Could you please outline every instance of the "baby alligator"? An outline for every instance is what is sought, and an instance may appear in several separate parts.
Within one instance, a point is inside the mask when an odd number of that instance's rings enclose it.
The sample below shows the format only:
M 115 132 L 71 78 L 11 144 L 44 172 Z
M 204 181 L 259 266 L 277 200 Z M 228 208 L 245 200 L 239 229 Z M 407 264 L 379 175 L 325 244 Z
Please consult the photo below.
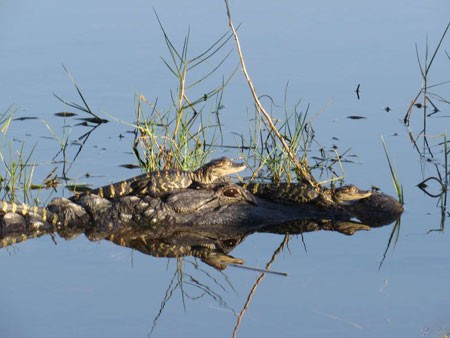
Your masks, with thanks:
M 332 204 L 342 205 L 371 196 L 372 192 L 361 190 L 353 185 L 348 185 L 333 189 L 327 189 L 317 185 L 316 187 L 306 183 L 247 183 L 243 186 L 254 195 L 273 200 L 277 202 L 285 202 L 297 204 L 310 203 L 316 203 L 328 205 L 334 205 Z
M 175 190 L 187 188 L 193 185 L 206 185 L 214 182 L 224 176 L 242 171 L 246 168 L 245 164 L 233 162 L 228 157 L 222 157 L 211 161 L 194 171 L 172 170 L 165 170 L 150 172 L 122 181 L 108 185 L 89 191 L 88 194 L 95 194 L 106 199 L 121 197 L 132 194 L 139 195 L 148 194 L 154 197 L 158 197 L 169 193 Z M 72 197 L 71 200 L 77 200 L 81 194 Z

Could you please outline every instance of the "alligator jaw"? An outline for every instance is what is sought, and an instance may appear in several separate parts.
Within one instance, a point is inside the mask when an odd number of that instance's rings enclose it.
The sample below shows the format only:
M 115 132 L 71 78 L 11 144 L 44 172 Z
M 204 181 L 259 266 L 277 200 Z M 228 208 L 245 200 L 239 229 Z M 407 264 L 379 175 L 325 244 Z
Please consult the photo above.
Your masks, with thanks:
M 366 190 L 359 190 L 361 189 L 355 187 L 355 189 L 350 189 L 349 191 L 336 193 L 335 197 L 336 201 L 340 204 L 344 204 L 349 203 L 369 197 L 372 195 L 372 191 Z
M 212 171 L 212 175 L 218 178 L 224 176 L 237 173 L 246 169 L 246 165 L 243 163 L 238 163 L 230 161 L 229 162 L 226 166 L 220 166 L 216 168 L 211 169 Z

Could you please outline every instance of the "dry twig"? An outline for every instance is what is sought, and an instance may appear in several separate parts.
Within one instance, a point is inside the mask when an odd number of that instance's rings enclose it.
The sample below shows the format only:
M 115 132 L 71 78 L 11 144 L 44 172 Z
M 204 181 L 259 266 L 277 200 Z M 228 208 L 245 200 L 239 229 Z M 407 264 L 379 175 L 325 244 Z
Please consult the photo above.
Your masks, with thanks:
M 258 109 L 263 115 L 268 125 L 282 145 L 284 149 L 289 157 L 291 159 L 302 176 L 308 183 L 312 185 L 316 185 L 313 179 L 308 170 L 308 167 L 306 159 L 298 160 L 295 155 L 291 151 L 288 145 L 283 137 L 279 132 L 273 122 L 270 116 L 265 109 L 261 103 L 246 68 L 238 36 L 232 21 L 228 0 L 225 0 L 229 25 L 232 31 L 234 38 L 235 39 L 241 65 L 242 71 L 246 79 L 253 97 L 255 103 Z

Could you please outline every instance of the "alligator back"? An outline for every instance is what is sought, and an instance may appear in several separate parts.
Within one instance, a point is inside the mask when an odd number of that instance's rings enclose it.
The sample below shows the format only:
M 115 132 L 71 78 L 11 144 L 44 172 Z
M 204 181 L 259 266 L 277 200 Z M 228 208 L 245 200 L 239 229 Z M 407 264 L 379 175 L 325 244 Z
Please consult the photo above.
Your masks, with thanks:
M 134 195 L 139 195 L 148 194 L 154 197 L 158 197 L 166 194 L 178 189 L 188 188 L 193 182 L 192 176 L 192 172 L 179 170 L 161 170 L 140 175 L 115 183 L 108 185 L 89 191 L 89 194 L 95 194 L 103 198 L 109 199 L 121 197 L 133 194 Z M 71 199 L 77 199 L 78 195 Z
M 279 202 L 285 202 L 298 204 L 311 202 L 317 199 L 320 193 L 320 188 L 311 186 L 310 184 L 300 183 L 287 183 L 283 182 L 277 183 L 255 183 L 251 182 L 243 185 L 248 191 L 257 196 Z

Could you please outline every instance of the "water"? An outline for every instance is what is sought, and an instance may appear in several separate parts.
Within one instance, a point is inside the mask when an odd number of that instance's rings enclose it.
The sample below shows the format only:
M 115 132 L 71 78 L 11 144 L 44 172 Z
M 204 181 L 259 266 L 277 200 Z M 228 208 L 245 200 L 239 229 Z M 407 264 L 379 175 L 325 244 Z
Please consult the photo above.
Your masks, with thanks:
M 352 337 L 409 336 L 442 337 L 450 330 L 448 281 L 450 276 L 448 235 L 444 232 L 426 233 L 440 225 L 440 209 L 436 207 L 437 200 L 429 198 L 415 186 L 425 178 L 436 175 L 434 165 L 420 159 L 407 136 L 410 130 L 417 136 L 421 129 L 422 117 L 419 109 L 415 109 L 410 129 L 400 122 L 420 87 L 421 79 L 415 53 L 415 42 L 422 58 L 426 49 L 426 36 L 432 52 L 449 20 L 450 4 L 446 1 L 381 1 L 370 3 L 346 0 L 338 3 L 332 1 L 310 4 L 286 1 L 281 4 L 264 1 L 231 4 L 235 24 L 242 23 L 239 32 L 248 69 L 259 94 L 269 94 L 280 106 L 272 108 L 275 115 L 281 113 L 287 81 L 288 103 L 291 108 L 302 98 L 301 110 L 310 104 L 309 116 L 313 121 L 316 137 L 324 146 L 336 145 L 340 154 L 349 149 L 355 164 L 345 164 L 346 181 L 364 187 L 377 186 L 387 193 L 395 195 L 380 137 L 384 137 L 398 175 L 405 189 L 406 208 L 397 247 L 389 250 L 382 268 L 378 270 L 392 228 L 388 227 L 358 233 L 351 237 L 329 232 L 304 234 L 306 253 L 300 238 L 294 238 L 272 266 L 274 270 L 287 272 L 290 277 L 267 276 L 257 290 L 239 329 L 238 336 L 297 337 Z M 159 58 L 169 58 L 152 6 L 157 11 L 170 37 L 179 46 L 190 27 L 190 50 L 193 56 L 208 46 L 228 29 L 223 2 L 204 3 L 176 1 L 169 4 L 134 0 L 126 3 L 99 1 L 58 2 L 49 0 L 37 1 L 0 1 L 0 110 L 5 111 L 11 104 L 17 108 L 16 117 L 35 116 L 40 120 L 14 121 L 6 138 L 24 140 L 28 152 L 36 144 L 32 158 L 37 165 L 35 176 L 38 182 L 56 165 L 48 163 L 59 147 L 42 121 L 46 122 L 62 138 L 64 119 L 54 117 L 54 113 L 71 109 L 55 99 L 51 93 L 80 102 L 61 64 L 69 68 L 94 112 L 112 121 L 94 132 L 68 174 L 73 178 L 85 181 L 85 173 L 94 177 L 88 182 L 97 186 L 138 174 L 118 166 L 132 162 L 130 127 L 114 120 L 134 122 L 135 94 L 142 94 L 162 107 L 170 105 L 170 92 L 177 84 Z M 2 271 L 0 324 L 2 337 L 100 337 L 146 337 L 151 331 L 170 281 L 176 272 L 176 262 L 150 257 L 107 242 L 93 243 L 82 237 L 69 241 L 46 237 L 22 243 L 0 253 Z M 200 265 L 212 278 L 186 263 L 184 270 L 219 294 L 226 304 L 207 296 L 196 299 L 201 293 L 198 288 L 186 285 L 184 302 L 179 288 L 167 303 L 151 336 L 209 336 L 230 337 L 240 310 L 258 274 L 230 267 L 222 275 L 205 265 Z M 237 75 L 225 91 L 222 119 L 227 145 L 236 142 L 232 132 L 246 133 L 251 98 L 241 75 Z M 283 239 L 279 236 L 261 234 L 250 237 L 232 252 L 252 266 L 264 266 Z M 431 83 L 450 80 L 450 62 L 443 52 L 450 49 L 448 35 L 430 72 Z M 434 145 L 448 128 L 449 106 L 439 102 L 440 114 L 428 120 L 428 133 Z M 234 53 L 215 78 L 216 84 L 238 64 Z M 80 137 L 87 129 L 73 126 L 70 139 Z M 444 85 L 434 90 L 448 100 L 449 87 Z M 442 146 L 434 146 L 440 166 L 443 159 Z M 357 100 L 354 90 L 361 83 L 361 99 Z M 347 119 L 352 115 L 365 116 L 362 120 Z M 8 145 L 3 144 L 2 154 L 8 154 Z M 77 123 L 74 119 L 65 121 L 72 126 Z

